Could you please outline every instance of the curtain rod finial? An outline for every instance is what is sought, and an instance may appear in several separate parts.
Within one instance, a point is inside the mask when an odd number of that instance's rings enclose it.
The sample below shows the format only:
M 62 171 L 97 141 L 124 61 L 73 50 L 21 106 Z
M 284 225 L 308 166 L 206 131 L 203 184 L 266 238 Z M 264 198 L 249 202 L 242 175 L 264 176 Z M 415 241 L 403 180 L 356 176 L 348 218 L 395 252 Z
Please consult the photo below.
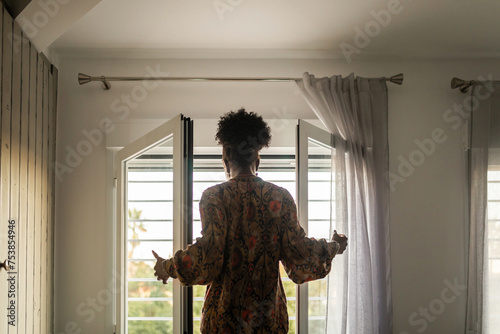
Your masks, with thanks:
M 91 76 L 81 73 L 79 73 L 78 76 L 78 81 L 80 85 L 82 85 L 91 82 Z
M 389 81 L 395 84 L 402 85 L 403 83 L 404 77 L 403 73 L 402 73 L 395 75 L 391 77 L 390 77 Z
M 454 89 L 455 89 L 464 85 L 465 83 L 465 81 L 461 79 L 454 77 L 453 77 L 451 81 L 451 88 Z

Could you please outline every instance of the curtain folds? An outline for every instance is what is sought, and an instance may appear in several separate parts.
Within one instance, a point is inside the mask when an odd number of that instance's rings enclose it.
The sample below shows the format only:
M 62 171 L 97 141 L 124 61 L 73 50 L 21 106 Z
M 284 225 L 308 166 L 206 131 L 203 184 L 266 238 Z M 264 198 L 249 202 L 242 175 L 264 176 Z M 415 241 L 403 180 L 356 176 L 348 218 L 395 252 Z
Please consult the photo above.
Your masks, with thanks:
M 332 165 L 335 171 L 335 201 L 333 227 L 349 237 L 348 251 L 338 259 L 329 276 L 327 323 L 326 333 L 353 334 L 363 333 L 383 334 L 392 333 L 392 304 L 389 219 L 389 199 L 390 191 L 386 176 L 388 172 L 388 107 L 387 87 L 384 79 L 369 79 L 356 77 L 352 74 L 346 77 L 338 76 L 317 78 L 305 72 L 302 79 L 296 81 L 305 99 L 315 113 L 335 138 L 335 147 L 332 156 Z M 340 296 L 338 291 L 343 291 Z
M 468 158 L 469 164 L 468 172 L 469 188 L 468 196 L 469 200 L 469 244 L 468 261 L 466 334 L 497 333 L 499 328 L 488 328 L 488 325 L 494 323 L 495 315 L 490 310 L 490 305 L 497 304 L 494 300 L 488 300 L 488 290 L 499 291 L 500 285 L 495 279 L 491 279 L 489 274 L 488 233 L 498 234 L 499 230 L 493 224 L 490 232 L 488 226 L 488 171 L 500 167 L 499 155 L 500 145 L 500 85 L 490 81 L 488 82 L 478 82 L 473 85 L 471 95 L 472 106 L 470 131 L 471 135 L 470 146 Z M 497 252 L 495 247 L 490 248 Z

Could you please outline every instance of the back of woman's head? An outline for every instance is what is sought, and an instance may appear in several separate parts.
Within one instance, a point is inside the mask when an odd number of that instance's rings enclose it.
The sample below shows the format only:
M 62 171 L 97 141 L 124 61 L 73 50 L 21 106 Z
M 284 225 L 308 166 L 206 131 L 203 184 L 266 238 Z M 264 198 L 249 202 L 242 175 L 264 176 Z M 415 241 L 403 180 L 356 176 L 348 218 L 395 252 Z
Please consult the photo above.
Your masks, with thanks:
M 271 135 L 270 128 L 261 116 L 253 112 L 247 112 L 243 107 L 236 112 L 232 111 L 222 116 L 219 121 L 217 132 L 215 136 L 218 143 L 223 146 L 225 158 L 229 160 L 237 163 L 241 166 L 247 166 L 257 160 L 259 151 L 264 147 L 268 147 L 271 140 Z

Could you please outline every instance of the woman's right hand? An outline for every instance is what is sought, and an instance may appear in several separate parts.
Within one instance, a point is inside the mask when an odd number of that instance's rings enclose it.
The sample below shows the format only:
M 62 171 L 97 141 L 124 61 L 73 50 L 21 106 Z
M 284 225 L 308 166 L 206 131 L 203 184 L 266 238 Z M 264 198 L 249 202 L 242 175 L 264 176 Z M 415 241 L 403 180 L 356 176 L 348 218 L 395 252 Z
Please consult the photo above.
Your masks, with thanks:
M 167 273 L 165 271 L 163 265 L 163 261 L 166 260 L 161 257 L 153 250 L 152 252 L 157 261 L 154 268 L 155 271 L 154 274 L 157 278 L 158 281 L 162 281 L 164 283 L 162 284 L 167 284 L 168 279 L 169 277 Z
M 348 238 L 343 234 L 338 235 L 336 230 L 334 230 L 333 240 L 339 243 L 340 246 L 338 252 L 337 250 L 337 254 L 342 254 L 345 250 L 348 244 L 347 243 Z

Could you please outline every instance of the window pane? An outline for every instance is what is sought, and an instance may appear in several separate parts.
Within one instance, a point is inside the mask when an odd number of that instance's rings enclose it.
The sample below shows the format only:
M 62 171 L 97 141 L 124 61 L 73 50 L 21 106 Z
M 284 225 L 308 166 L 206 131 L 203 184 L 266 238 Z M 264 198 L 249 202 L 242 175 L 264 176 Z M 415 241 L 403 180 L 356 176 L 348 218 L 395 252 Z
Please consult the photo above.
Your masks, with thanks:
M 323 279 L 314 281 L 308 283 L 309 287 L 309 297 L 317 297 L 322 298 L 326 296 L 327 292 L 327 281 L 326 279 Z
M 196 221 L 200 221 L 201 217 L 200 218 L 199 205 L 199 200 L 194 200 L 193 203 L 193 220 Z M 201 222 L 200 224 L 200 231 L 201 229 Z
M 492 170 L 488 171 L 488 181 L 500 181 L 500 170 L 490 171 Z
M 496 182 L 491 181 L 489 182 L 488 183 L 488 200 L 495 200 L 499 201 L 500 199 L 500 181 Z
M 322 170 L 319 168 L 310 168 L 310 171 L 308 176 L 309 182 L 314 181 L 329 181 L 331 178 L 331 172 Z
M 488 201 L 488 219 L 493 219 L 500 220 L 500 202 L 496 202 Z
M 206 160 L 202 159 L 196 159 L 195 155 L 195 164 L 194 168 L 198 170 L 193 175 L 193 179 L 195 186 L 200 181 L 208 181 L 216 183 L 226 182 L 226 179 L 223 169 L 221 160 L 216 167 L 210 170 L 206 170 L 202 169 L 203 165 Z
M 221 182 L 221 181 L 217 179 L 212 180 L 212 182 L 208 177 L 203 181 L 205 182 L 197 182 L 193 184 L 193 199 L 199 201 L 204 190 L 216 184 L 222 183 Z M 205 174 L 207 173 L 202 173 Z
M 197 238 L 201 237 L 201 232 L 202 228 L 200 219 L 195 221 L 193 221 L 193 242 Z M 199 209 L 195 209 L 193 210 L 197 210 Z
M 130 278 L 154 278 L 154 268 L 155 262 L 154 260 L 150 260 L 148 261 L 128 261 L 127 270 L 127 276 Z
M 310 200 L 308 204 L 308 216 L 309 220 L 325 219 L 329 220 L 331 215 L 331 205 L 330 201 L 312 201 Z
M 173 298 L 172 286 L 171 281 L 166 285 L 159 281 L 153 281 L 141 281 L 129 280 L 127 284 L 129 298 L 137 298 L 154 297 Z
M 315 317 L 311 316 L 309 320 L 309 333 L 325 333 L 326 321 L 324 316 L 319 317 Z
M 272 182 L 275 184 L 283 188 L 287 189 L 290 194 L 294 197 L 296 193 L 296 188 L 295 181 L 291 182 L 285 182 L 281 181 L 283 182 Z
M 283 288 L 287 297 L 288 300 L 294 300 L 296 297 L 296 285 L 290 280 L 288 278 L 288 281 L 285 273 L 285 277 L 282 277 L 283 282 Z M 292 315 L 295 313 L 289 312 Z
M 129 219 L 127 239 L 166 239 L 171 240 L 173 237 L 173 221 L 166 221 L 162 220 L 149 222 L 147 221 L 135 220 Z
M 260 167 L 267 168 L 263 171 L 259 170 L 258 175 L 258 176 L 264 180 L 268 180 L 269 182 L 284 181 L 295 181 L 295 171 L 291 171 L 287 172 L 281 171 L 277 172 L 272 170 L 273 167 L 272 164 L 268 164 L 268 163 L 264 158 L 261 162 L 261 163 L 265 163 Z
M 328 200 L 328 201 L 332 199 L 334 194 L 333 190 L 330 186 L 330 179 L 326 179 L 321 181 L 313 182 L 310 181 L 308 185 L 309 189 L 309 200 Z M 315 173 L 309 173 L 309 175 L 313 174 Z
M 490 220 L 488 223 L 488 238 L 491 239 L 499 239 L 500 241 L 500 220 Z
M 173 220 L 173 211 L 172 209 L 173 205 L 172 201 L 166 202 L 159 200 L 154 202 L 129 202 L 128 207 L 131 212 L 135 210 L 140 213 L 140 219 L 159 220 Z
M 326 298 L 320 300 L 309 297 L 309 305 L 308 310 L 309 308 L 309 314 L 311 318 L 321 318 L 326 317 Z
M 173 317 L 173 302 L 164 300 L 152 301 L 146 301 L 143 300 L 139 301 L 128 301 L 128 313 L 129 317 Z
M 308 235 L 317 239 L 324 238 L 330 241 L 330 226 L 333 219 L 333 193 L 332 164 L 331 160 L 332 148 L 319 144 L 315 141 L 309 139 L 308 148 L 309 153 L 308 160 Z M 326 316 L 327 280 L 323 280 L 313 281 L 308 283 L 308 323 L 309 333 L 324 333 L 326 321 Z
M 128 174 L 128 180 L 131 181 L 173 181 L 173 175 L 170 168 L 170 165 L 167 164 L 163 170 L 156 170 L 146 169 L 138 167 L 130 167 Z
M 485 333 L 496 333 L 500 325 L 500 233 L 500 171 L 488 171 L 488 205 L 487 210 L 488 212 L 487 233 L 485 252 L 485 289 L 484 293 L 485 299 L 484 303 L 485 311 Z
M 489 258 L 499 258 L 500 260 L 500 240 L 497 240 L 490 238 L 488 240 L 488 246 Z
M 129 182 L 128 187 L 128 201 L 137 200 L 173 200 L 173 184 L 171 181 L 167 182 L 154 181 L 146 182 Z
M 200 325 L 201 327 L 201 320 L 193 320 L 193 333 L 196 334 L 201 334 Z
M 325 220 L 311 221 L 310 219 L 308 227 L 308 235 L 309 237 L 313 237 L 317 239 L 326 238 L 324 239 L 330 240 L 330 221 Z
M 152 250 L 155 250 L 158 254 L 164 258 L 168 258 L 173 256 L 173 241 L 128 241 L 128 259 L 153 259 Z
M 128 334 L 142 334 L 146 333 L 165 334 L 169 334 L 173 333 L 173 320 L 167 321 L 158 321 L 160 320 L 152 321 L 137 321 L 129 320 L 128 323 Z
M 154 249 L 159 255 L 165 258 L 171 257 L 173 252 L 173 207 L 172 138 L 166 141 L 138 157 L 127 162 L 127 208 L 128 212 L 126 253 L 128 258 L 127 265 L 127 319 L 128 333 L 173 333 L 173 299 L 172 283 L 164 285 L 156 280 L 153 269 L 156 262 L 151 252 Z

